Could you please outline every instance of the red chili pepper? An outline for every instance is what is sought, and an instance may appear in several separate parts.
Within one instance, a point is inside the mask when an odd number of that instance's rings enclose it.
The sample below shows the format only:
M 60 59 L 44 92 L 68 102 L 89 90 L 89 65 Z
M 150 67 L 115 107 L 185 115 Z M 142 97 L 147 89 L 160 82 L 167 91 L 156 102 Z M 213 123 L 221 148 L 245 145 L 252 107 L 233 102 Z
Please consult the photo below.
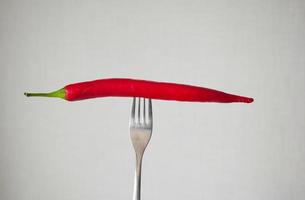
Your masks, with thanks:
M 202 87 L 180 84 L 172 83 L 141 80 L 121 78 L 111 78 L 109 79 L 103 79 L 85 82 L 76 83 L 68 85 L 61 89 L 50 93 L 23 93 L 27 96 L 34 96 L 55 97 L 62 98 L 69 101 L 73 101 L 93 98 L 114 96 L 119 97 L 142 97 L 154 99 L 183 101 L 198 102 L 216 102 L 223 103 L 240 102 L 249 103 L 253 102 L 253 98 L 246 97 L 230 94 L 215 90 Z

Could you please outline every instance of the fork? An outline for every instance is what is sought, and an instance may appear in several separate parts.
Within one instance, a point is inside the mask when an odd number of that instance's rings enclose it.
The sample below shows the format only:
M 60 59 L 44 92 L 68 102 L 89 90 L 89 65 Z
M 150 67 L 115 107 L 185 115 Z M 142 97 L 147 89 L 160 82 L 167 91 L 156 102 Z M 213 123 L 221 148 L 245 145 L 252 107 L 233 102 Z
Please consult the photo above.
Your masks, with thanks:
M 141 106 L 141 98 L 134 98 L 133 99 L 130 122 L 129 123 L 131 140 L 135 151 L 136 159 L 136 163 L 134 183 L 133 200 L 141 200 L 141 174 L 142 160 L 144 152 L 150 140 L 152 133 L 153 120 L 152 107 L 151 99 L 148 99 L 148 106 L 146 106 L 146 98 L 143 99 L 143 106 Z

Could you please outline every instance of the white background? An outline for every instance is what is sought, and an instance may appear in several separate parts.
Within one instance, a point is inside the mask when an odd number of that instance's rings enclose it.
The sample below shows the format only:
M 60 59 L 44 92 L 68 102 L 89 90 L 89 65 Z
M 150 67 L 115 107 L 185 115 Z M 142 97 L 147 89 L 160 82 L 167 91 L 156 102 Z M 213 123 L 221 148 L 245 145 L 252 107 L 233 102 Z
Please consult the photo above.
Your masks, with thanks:
M 74 102 L 69 102 L 59 99 L 27 98 L 22 95 L 24 91 L 49 91 L 58 89 L 69 83 L 109 77 L 126 77 L 200 85 L 232 93 L 254 97 L 255 102 L 251 104 L 186 103 L 163 101 L 153 101 L 154 117 L 154 130 L 152 139 L 144 156 L 142 191 L 144 200 L 170 199 L 257 200 L 305 200 L 305 111 L 304 107 L 305 89 L 305 3 L 301 0 L 268 0 L 152 1 L 69 1 L 65 0 L 43 1 L 0 0 L 0 9 L 0 194 L 0 200 L 112 200 L 132 198 L 134 154 L 129 137 L 128 123 L 131 105 L 131 98 L 108 98 Z

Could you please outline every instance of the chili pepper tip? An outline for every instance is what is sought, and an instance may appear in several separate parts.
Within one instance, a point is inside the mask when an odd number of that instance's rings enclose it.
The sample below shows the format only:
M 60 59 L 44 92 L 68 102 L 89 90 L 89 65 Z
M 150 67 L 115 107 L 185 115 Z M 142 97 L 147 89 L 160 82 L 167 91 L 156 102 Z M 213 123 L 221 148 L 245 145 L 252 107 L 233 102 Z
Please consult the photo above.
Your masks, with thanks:
M 252 98 L 246 98 L 244 102 L 247 103 L 251 103 L 255 100 Z

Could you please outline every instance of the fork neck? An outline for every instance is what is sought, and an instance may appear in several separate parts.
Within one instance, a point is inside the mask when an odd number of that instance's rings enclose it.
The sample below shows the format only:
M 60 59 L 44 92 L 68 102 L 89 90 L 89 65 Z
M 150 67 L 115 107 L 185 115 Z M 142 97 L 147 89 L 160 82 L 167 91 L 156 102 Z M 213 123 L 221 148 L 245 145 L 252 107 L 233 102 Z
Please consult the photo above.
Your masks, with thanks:
M 142 161 L 143 157 L 143 153 L 136 153 L 136 168 L 137 172 L 141 172 Z

